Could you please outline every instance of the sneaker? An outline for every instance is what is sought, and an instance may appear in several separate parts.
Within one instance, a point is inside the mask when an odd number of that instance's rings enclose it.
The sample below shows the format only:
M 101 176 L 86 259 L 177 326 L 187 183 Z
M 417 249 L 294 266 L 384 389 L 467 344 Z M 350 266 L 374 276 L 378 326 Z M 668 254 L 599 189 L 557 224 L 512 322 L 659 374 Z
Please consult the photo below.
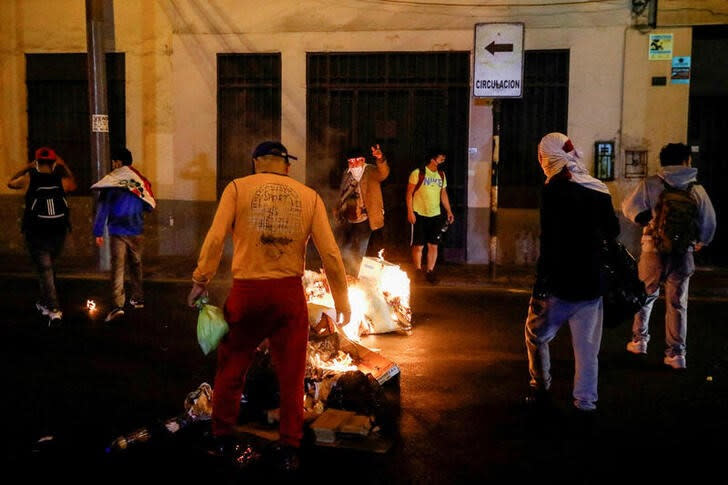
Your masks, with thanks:
M 536 409 L 542 409 L 547 408 L 551 406 L 551 394 L 548 390 L 540 389 L 529 387 L 529 390 L 524 399 L 525 404 L 529 407 Z
M 39 313 L 43 316 L 48 316 L 48 315 L 50 311 L 46 306 L 39 302 L 35 302 L 35 306 Z
M 61 311 L 57 309 L 49 310 L 48 311 L 47 315 L 49 319 L 49 323 L 48 324 L 49 328 L 56 328 L 62 325 L 62 319 L 63 315 Z
M 269 447 L 269 459 L 274 468 L 280 473 L 289 474 L 295 473 L 299 470 L 300 466 L 299 449 L 295 447 L 278 442 L 276 442 Z
M 576 398 L 573 402 L 575 408 L 580 411 L 587 412 L 591 412 L 596 411 L 597 407 L 595 403 L 581 400 L 576 400 Z
M 207 454 L 220 460 L 225 463 L 229 463 L 239 469 L 250 469 L 263 462 L 263 454 L 259 451 L 260 447 L 251 440 L 240 440 L 233 436 L 212 437 L 212 443 L 207 447 Z
M 144 300 L 142 299 L 138 299 L 132 298 L 129 300 L 129 304 L 132 308 L 137 309 L 145 308 L 144 307 Z
M 427 271 L 425 277 L 428 282 L 433 285 L 437 285 L 439 283 L 439 279 L 435 273 L 436 272 L 429 270 L 431 271 Z
M 641 340 L 637 341 L 631 340 L 633 341 L 628 342 L 626 346 L 627 351 L 637 355 L 647 355 L 647 348 L 648 342 L 645 340 Z
M 684 355 L 676 355 L 669 356 L 664 356 L 664 364 L 669 366 L 675 369 L 686 369 L 686 359 Z
M 105 322 L 109 322 L 120 317 L 124 315 L 125 312 L 124 312 L 123 308 L 119 307 L 115 307 L 108 313 L 105 319 Z

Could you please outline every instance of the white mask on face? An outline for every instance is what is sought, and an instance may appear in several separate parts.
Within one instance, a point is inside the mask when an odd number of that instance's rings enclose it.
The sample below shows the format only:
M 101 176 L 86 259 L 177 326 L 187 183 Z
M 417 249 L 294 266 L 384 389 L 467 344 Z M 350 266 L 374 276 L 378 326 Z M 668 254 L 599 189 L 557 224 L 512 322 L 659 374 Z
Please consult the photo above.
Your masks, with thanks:
M 365 168 L 365 166 L 360 166 L 356 167 L 353 167 L 348 169 L 358 183 L 361 179 L 363 175 Z

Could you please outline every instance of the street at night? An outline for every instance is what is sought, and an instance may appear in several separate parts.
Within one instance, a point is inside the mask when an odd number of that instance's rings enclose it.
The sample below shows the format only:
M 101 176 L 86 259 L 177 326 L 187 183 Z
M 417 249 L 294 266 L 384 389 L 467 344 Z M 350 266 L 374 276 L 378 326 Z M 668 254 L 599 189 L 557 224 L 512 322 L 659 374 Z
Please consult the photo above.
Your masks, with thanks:
M 652 479 L 717 475 L 716 483 L 722 482 L 722 438 L 728 430 L 728 329 L 725 325 L 725 298 L 699 298 L 690 305 L 688 369 L 678 373 L 662 365 L 663 301 L 656 303 L 652 345 L 647 359 L 640 359 L 623 350 L 629 334 L 628 324 L 617 329 L 605 329 L 601 354 L 599 411 L 585 418 L 572 409 L 570 396 L 573 367 L 568 331 L 564 327 L 552 346 L 554 410 L 541 413 L 527 410 L 521 401 L 527 388 L 527 362 L 523 340 L 523 324 L 528 297 L 527 291 L 489 288 L 446 280 L 441 287 L 415 286 L 413 298 L 414 330 L 411 336 L 392 334 L 364 337 L 362 342 L 398 364 L 401 370 L 398 393 L 395 381 L 384 384 L 388 396 L 401 398 L 393 448 L 386 454 L 304 445 L 302 479 L 365 483 L 474 483 L 501 480 L 521 482 L 541 473 L 546 483 L 606 483 L 626 477 Z M 62 278 L 58 287 L 68 315 L 62 328 L 50 329 L 32 311 L 37 283 L 30 277 L 4 278 L 2 335 L 6 374 L 4 439 L 10 464 L 35 479 L 63 476 L 89 482 L 145 482 L 144 477 L 166 477 L 179 483 L 194 483 L 214 477 L 223 483 L 244 482 L 245 475 L 210 460 L 194 433 L 158 437 L 127 451 L 105 454 L 105 448 L 117 436 L 180 414 L 185 395 L 203 382 L 214 382 L 214 353 L 204 358 L 195 338 L 196 312 L 182 305 L 189 285 L 181 282 L 148 282 L 148 307 L 127 314 L 125 319 L 108 325 L 100 317 L 90 318 L 83 307 L 90 297 L 102 303 L 107 281 L 98 279 Z M 222 283 L 212 288 L 213 301 L 221 301 L 227 289 Z M 683 455 L 673 467 L 668 464 L 678 447 Z
M 728 158 L 723 144 L 728 128 L 728 0 L 17 0 L 0 0 L 0 307 L 4 401 L 1 426 L 3 483 L 35 484 L 214 485 L 291 482 L 321 485 L 378 484 L 728 484 Z

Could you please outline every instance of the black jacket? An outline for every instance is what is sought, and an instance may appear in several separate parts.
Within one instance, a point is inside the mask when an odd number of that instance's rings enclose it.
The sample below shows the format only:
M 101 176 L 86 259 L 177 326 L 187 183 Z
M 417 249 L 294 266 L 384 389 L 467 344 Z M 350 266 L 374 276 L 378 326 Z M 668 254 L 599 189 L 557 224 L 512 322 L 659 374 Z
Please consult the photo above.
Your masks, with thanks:
M 534 287 L 534 296 L 552 295 L 562 299 L 572 301 L 589 300 L 599 297 L 602 293 L 602 284 L 600 274 L 600 260 L 602 252 L 603 241 L 614 239 L 619 235 L 619 223 L 615 213 L 610 195 L 587 188 L 564 177 L 557 176 L 543 187 L 540 218 L 541 223 L 540 254 L 537 266 L 536 283 Z

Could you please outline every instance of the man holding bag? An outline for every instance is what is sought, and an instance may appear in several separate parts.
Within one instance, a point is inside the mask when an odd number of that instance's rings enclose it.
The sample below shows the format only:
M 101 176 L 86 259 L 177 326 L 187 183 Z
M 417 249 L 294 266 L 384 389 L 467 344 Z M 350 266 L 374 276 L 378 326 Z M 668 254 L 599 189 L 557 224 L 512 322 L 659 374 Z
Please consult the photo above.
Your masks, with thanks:
M 540 248 L 536 279 L 525 325 L 525 338 L 529 363 L 530 387 L 527 403 L 542 404 L 548 401 L 551 382 L 549 344 L 563 324 L 569 322 L 574 352 L 575 364 L 573 403 L 578 411 L 596 410 L 598 373 L 598 355 L 601 342 L 603 312 L 600 257 L 603 241 L 615 239 L 619 233 L 619 224 L 613 208 L 610 194 L 605 184 L 591 176 L 581 161 L 581 156 L 567 136 L 561 133 L 551 133 L 543 137 L 538 147 L 538 160 L 547 178 L 543 189 L 540 216 L 541 227 Z
M 266 337 L 270 342 L 270 349 L 280 386 L 280 442 L 274 450 L 278 467 L 284 471 L 293 471 L 298 468 L 298 450 L 303 433 L 303 405 L 305 364 L 309 327 L 306 301 L 302 282 L 307 242 L 311 236 L 321 257 L 337 310 L 342 316 L 342 323 L 349 323 L 350 313 L 344 265 L 328 221 L 327 212 L 321 197 L 312 189 L 289 177 L 290 159 L 295 159 L 280 142 L 268 141 L 257 146 L 252 155 L 254 174 L 233 180 L 224 190 L 211 226 L 202 247 L 188 300 L 190 307 L 205 292 L 218 267 L 227 234 L 232 233 L 234 249 L 232 263 L 233 284 L 223 309 L 230 328 L 218 347 L 213 407 L 212 424 L 217 450 L 223 455 L 235 459 L 236 443 L 232 432 L 237 420 L 240 400 L 244 387 L 244 377 L 257 347 Z

